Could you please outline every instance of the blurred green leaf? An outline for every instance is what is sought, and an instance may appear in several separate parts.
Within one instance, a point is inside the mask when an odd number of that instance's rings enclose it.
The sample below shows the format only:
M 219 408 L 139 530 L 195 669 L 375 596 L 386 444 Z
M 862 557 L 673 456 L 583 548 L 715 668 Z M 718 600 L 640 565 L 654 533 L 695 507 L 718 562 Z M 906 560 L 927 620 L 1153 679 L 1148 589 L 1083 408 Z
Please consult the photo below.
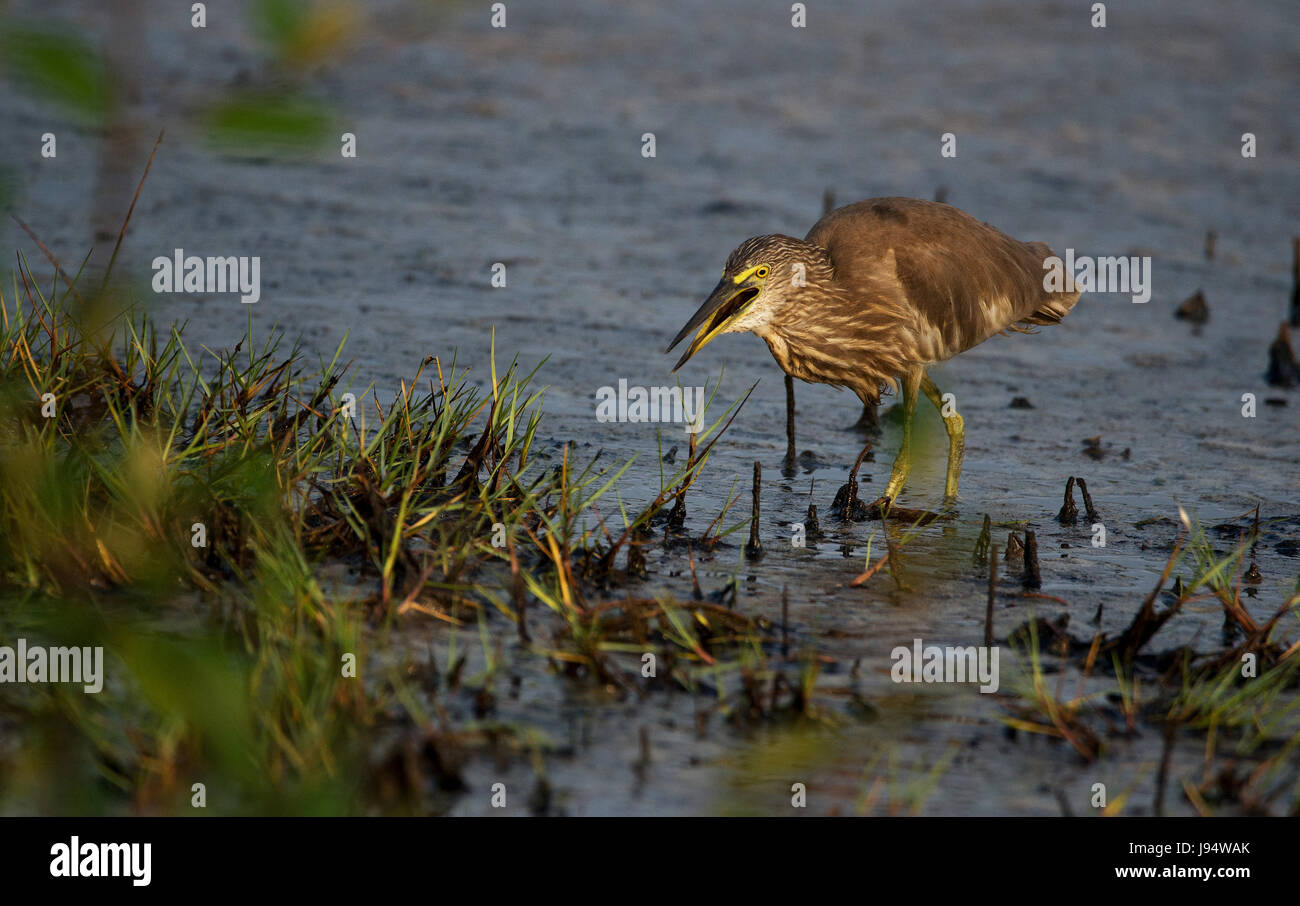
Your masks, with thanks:
M 27 24 L 7 20 L 0 23 L 0 55 L 11 78 L 41 99 L 48 101 L 85 123 L 97 123 L 102 119 L 108 101 L 107 74 L 99 51 L 93 44 L 73 32 L 69 26 L 58 27 L 47 24 Z
M 209 141 L 221 151 L 254 155 L 278 151 L 301 152 L 320 147 L 333 136 L 333 112 L 325 105 L 309 99 L 288 95 L 245 94 L 218 102 L 204 117 Z
M 279 63 L 290 68 L 319 62 L 338 52 L 356 30 L 360 11 L 357 4 L 343 0 L 258 0 L 251 7 L 249 16 L 253 28 L 267 44 Z
M 299 0 L 257 0 L 252 7 L 250 15 L 258 34 L 269 43 L 282 50 L 294 41 L 302 29 L 307 16 L 306 4 Z
M 251 779 L 253 769 L 249 746 L 254 733 L 246 663 L 221 650 L 213 641 L 184 639 L 143 631 L 141 627 L 134 626 L 114 633 L 112 651 L 128 666 L 146 699 L 162 714 L 181 720 L 198 731 L 209 750 L 221 759 L 222 766 L 233 774 Z

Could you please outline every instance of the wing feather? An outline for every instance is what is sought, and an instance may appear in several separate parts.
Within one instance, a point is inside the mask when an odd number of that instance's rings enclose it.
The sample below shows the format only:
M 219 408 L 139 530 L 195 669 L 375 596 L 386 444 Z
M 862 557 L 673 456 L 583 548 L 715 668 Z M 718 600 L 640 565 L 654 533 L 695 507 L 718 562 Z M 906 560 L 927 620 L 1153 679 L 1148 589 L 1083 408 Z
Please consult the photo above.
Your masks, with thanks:
M 914 199 L 893 197 L 867 200 L 835 210 L 814 225 L 806 240 L 827 250 L 838 284 L 868 310 L 874 305 L 896 306 L 890 283 L 900 291 L 913 319 L 919 358 L 925 362 L 949 358 L 1004 330 L 1059 323 L 1077 301 L 1078 293 L 1051 293 L 1043 288 L 1043 261 L 1053 253 L 1046 244 L 1021 242 L 951 206 Z

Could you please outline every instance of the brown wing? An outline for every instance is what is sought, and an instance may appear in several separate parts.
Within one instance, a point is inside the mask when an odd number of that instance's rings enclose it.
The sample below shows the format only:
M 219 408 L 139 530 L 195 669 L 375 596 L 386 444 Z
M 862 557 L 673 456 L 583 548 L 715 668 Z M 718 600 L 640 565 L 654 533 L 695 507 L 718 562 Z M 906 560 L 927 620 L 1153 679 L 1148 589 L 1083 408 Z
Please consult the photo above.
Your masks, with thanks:
M 890 248 L 894 253 L 894 279 L 913 314 L 920 362 L 943 360 L 972 347 L 996 333 L 1022 325 L 1057 324 L 1074 305 L 1079 293 L 1050 293 L 1043 289 L 1043 260 L 1053 253 L 1045 244 L 1021 242 L 951 206 L 909 198 L 889 197 L 868 200 L 840 208 L 824 217 L 810 231 L 806 240 L 826 249 L 835 270 L 836 282 L 865 302 L 879 297 Z

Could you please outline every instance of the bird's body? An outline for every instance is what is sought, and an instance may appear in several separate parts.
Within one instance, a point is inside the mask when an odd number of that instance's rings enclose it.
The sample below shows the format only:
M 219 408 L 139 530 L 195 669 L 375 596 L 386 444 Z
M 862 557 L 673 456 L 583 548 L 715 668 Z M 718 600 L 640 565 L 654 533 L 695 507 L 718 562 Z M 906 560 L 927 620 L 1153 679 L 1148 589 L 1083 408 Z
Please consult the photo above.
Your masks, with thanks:
M 829 212 L 801 240 L 775 233 L 746 240 L 730 256 L 721 282 L 672 345 L 698 326 L 700 330 L 678 366 L 719 333 L 752 331 L 763 339 L 784 371 L 805 381 L 851 388 L 868 406 L 876 404 L 882 387 L 902 385 L 906 413 L 904 444 L 885 497 L 893 499 L 906 477 L 911 412 L 920 389 L 939 407 L 939 393 L 923 369 L 972 348 L 997 333 L 1058 323 L 1076 303 L 1079 294 L 1044 290 L 1044 261 L 1053 254 L 1045 244 L 1021 242 L 949 205 L 890 196 L 859 202 Z M 945 416 L 951 441 L 948 492 L 955 497 L 962 431 L 960 415 Z
M 806 281 L 816 292 L 791 296 L 786 305 L 816 308 L 814 312 L 780 310 L 754 328 L 785 372 L 806 381 L 848 387 L 866 402 L 875 404 L 881 384 L 893 384 L 911 368 L 944 361 L 1009 328 L 1056 323 L 1071 309 L 1079 293 L 1049 293 L 1043 289 L 1043 260 L 1053 253 L 1044 244 L 1021 242 L 949 205 L 907 198 L 877 198 L 839 208 L 818 221 L 798 247 L 789 237 L 760 237 L 750 243 L 773 245 L 789 239 L 793 253 L 805 255 Z

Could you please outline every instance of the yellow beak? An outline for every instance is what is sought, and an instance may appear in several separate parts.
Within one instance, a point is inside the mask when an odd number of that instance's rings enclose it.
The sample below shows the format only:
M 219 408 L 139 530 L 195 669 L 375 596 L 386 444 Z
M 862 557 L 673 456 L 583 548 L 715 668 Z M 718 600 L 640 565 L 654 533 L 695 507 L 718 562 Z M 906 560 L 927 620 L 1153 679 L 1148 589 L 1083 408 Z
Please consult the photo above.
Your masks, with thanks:
M 761 290 L 747 279 L 739 285 L 724 277 L 714 289 L 708 298 L 682 329 L 666 349 L 668 353 L 693 330 L 699 327 L 699 331 L 673 369 L 674 373 L 699 350 L 724 331 L 727 325 L 744 311 Z

